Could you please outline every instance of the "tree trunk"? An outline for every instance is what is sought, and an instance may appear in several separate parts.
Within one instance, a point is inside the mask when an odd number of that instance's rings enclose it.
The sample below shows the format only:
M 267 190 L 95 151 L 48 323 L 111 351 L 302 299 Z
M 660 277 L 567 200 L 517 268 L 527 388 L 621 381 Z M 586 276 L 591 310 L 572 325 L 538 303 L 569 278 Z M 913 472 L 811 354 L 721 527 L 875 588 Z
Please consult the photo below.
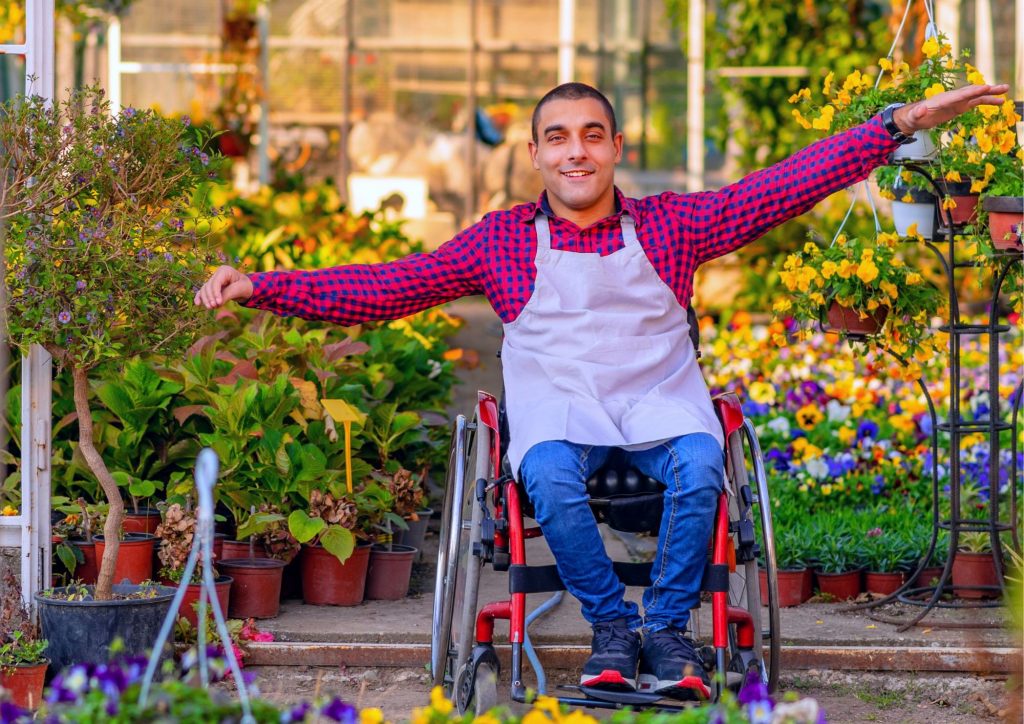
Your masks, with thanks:
M 109 600 L 112 596 L 113 577 L 119 549 L 121 528 L 124 517 L 124 506 L 119 488 L 94 445 L 91 412 L 88 399 L 89 393 L 88 381 L 86 370 L 72 365 L 71 369 L 74 383 L 74 397 L 79 429 L 79 448 L 90 469 L 99 481 L 107 500 L 109 507 L 104 527 L 104 536 L 105 548 L 101 563 L 94 595 L 96 600 Z

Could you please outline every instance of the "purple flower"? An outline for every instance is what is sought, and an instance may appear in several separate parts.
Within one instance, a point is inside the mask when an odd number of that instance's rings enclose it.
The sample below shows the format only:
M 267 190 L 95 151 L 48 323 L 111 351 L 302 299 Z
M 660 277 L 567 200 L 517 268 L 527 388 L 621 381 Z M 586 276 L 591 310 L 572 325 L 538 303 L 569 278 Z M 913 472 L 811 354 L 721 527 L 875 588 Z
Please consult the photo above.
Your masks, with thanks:
M 876 439 L 879 431 L 878 425 L 873 420 L 865 420 L 858 425 L 856 436 L 857 440 L 862 440 L 866 438 Z
M 174 257 L 172 253 L 168 252 L 164 252 L 163 256 L 165 260 L 169 262 L 173 262 L 174 261 Z
M 87 283 L 83 280 L 78 280 L 76 283 L 76 290 L 80 292 L 85 290 L 87 286 Z
M 280 724 L 292 724 L 298 722 L 303 722 L 312 708 L 309 702 L 304 701 L 290 710 L 281 713 L 280 720 Z
M 199 160 L 203 166 L 208 166 L 210 159 L 209 155 L 205 153 L 199 153 Z
M 342 699 L 335 697 L 325 706 L 320 711 L 321 715 L 335 722 L 346 724 L 354 724 L 359 718 L 358 712 L 355 707 L 343 701 Z
M 123 108 L 121 113 L 123 117 L 127 118 L 131 118 L 136 114 L 136 110 L 130 106 Z
M 750 668 L 747 672 L 743 685 L 738 693 L 737 700 L 739 703 L 744 705 L 761 702 L 768 702 L 770 706 L 773 703 L 766 686 L 762 680 L 760 672 L 757 668 Z M 771 706 L 768 707 L 770 712 Z
M 182 124 L 187 127 L 191 125 L 191 120 L 189 116 L 187 115 L 183 115 L 181 121 L 182 119 Z
M 0 724 L 13 724 L 23 722 L 31 722 L 30 712 L 21 708 L 14 704 L 6 701 L 0 702 Z
M 58 314 L 57 318 L 60 323 L 65 324 L 69 323 L 72 318 L 71 314 L 67 310 L 63 310 Z
M 105 151 L 102 145 L 95 144 L 92 149 L 95 155 L 99 157 L 103 156 Z
M 147 249 L 140 249 L 137 253 L 137 258 L 142 261 L 147 261 L 153 257 L 153 253 Z

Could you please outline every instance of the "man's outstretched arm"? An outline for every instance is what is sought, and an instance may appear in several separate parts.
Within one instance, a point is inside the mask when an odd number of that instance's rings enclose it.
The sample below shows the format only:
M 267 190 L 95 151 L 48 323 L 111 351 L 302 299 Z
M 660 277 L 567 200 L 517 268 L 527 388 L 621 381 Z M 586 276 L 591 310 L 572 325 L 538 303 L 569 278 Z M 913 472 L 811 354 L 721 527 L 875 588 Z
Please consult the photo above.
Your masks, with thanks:
M 666 200 L 682 223 L 684 244 L 695 251 L 700 262 L 719 257 L 755 240 L 774 227 L 809 210 L 821 200 L 866 178 L 873 169 L 888 162 L 892 152 L 898 145 L 882 124 L 879 115 L 864 124 L 816 142 L 771 167 L 751 173 L 739 181 L 717 191 L 678 195 Z M 901 131 L 907 134 L 936 127 L 979 105 L 999 105 L 1005 100 L 999 96 L 1008 91 L 1008 85 L 974 85 L 938 94 L 929 99 L 906 105 L 896 110 L 893 119 Z
M 377 264 L 356 264 L 309 271 L 278 271 L 247 274 L 228 266 L 220 266 L 195 295 L 194 303 L 213 310 L 230 301 L 236 301 L 246 306 L 267 310 L 279 315 L 330 321 L 345 326 L 370 321 L 396 319 L 463 296 L 482 292 L 477 278 L 481 267 L 478 257 L 487 233 L 484 221 L 464 231 L 432 253 L 411 255 L 394 261 Z

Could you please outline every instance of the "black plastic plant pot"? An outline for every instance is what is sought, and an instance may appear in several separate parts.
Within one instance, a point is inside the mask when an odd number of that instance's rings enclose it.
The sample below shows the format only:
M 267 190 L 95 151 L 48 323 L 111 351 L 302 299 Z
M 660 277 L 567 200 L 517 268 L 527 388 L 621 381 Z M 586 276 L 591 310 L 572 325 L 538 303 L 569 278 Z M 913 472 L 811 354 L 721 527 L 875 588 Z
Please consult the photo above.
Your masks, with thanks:
M 46 653 L 51 662 L 51 671 L 58 672 L 66 666 L 81 663 L 102 663 L 123 656 L 148 656 L 155 643 L 174 596 L 175 589 L 163 586 L 146 586 L 149 591 L 156 591 L 150 598 L 116 598 L 108 601 L 82 600 L 68 600 L 64 597 L 70 588 L 50 589 L 51 595 L 35 594 L 43 636 L 48 642 Z M 124 596 L 139 592 L 144 587 L 132 584 L 118 584 L 113 586 L 114 596 Z M 111 654 L 111 647 L 118 638 L 120 643 L 115 654 Z M 172 654 L 169 644 L 165 648 L 164 657 Z M 89 593 L 93 592 L 94 586 L 87 586 Z
M 989 196 L 984 199 L 982 203 L 986 211 L 990 212 L 1014 214 L 1020 214 L 1024 213 L 1024 197 L 1012 196 Z
M 935 202 L 936 197 L 932 190 L 906 186 L 895 186 L 892 190 L 895 197 L 895 201 L 908 203 L 931 204 Z M 911 200 L 908 202 L 904 201 L 905 197 L 909 194 Z

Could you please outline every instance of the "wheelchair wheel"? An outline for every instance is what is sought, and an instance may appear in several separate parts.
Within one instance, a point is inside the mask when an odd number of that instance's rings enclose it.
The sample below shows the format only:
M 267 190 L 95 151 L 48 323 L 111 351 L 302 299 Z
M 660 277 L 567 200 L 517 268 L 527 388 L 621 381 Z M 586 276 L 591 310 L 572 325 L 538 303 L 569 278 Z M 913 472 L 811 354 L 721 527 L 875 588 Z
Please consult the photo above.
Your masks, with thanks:
M 478 667 L 470 667 L 470 656 L 473 649 L 481 559 L 472 552 L 481 539 L 482 509 L 475 499 L 477 479 L 490 479 L 492 471 L 488 469 L 491 432 L 486 426 L 466 423 L 465 416 L 456 418 L 449 454 L 449 469 L 442 512 L 442 522 L 435 584 L 431 647 L 431 668 L 433 684 L 443 686 L 447 695 L 459 698 L 459 689 L 467 683 L 466 674 Z M 482 681 L 480 691 L 486 691 L 487 683 Z M 478 688 L 473 675 L 472 691 Z M 471 472 L 468 465 L 472 459 L 474 464 Z M 485 696 L 477 693 L 477 698 L 484 700 Z
M 753 555 L 754 548 L 746 550 L 738 543 L 736 570 L 730 577 L 729 605 L 746 609 L 751 615 L 755 632 L 760 632 L 760 641 L 755 640 L 753 656 L 737 648 L 734 631 L 730 631 L 730 660 L 727 681 L 733 687 L 741 685 L 747 671 L 756 666 L 763 682 L 772 693 L 778 685 L 781 639 L 774 541 L 770 500 L 768 495 L 767 476 L 755 431 L 749 420 L 744 420 L 743 428 L 731 434 L 728 447 L 727 471 L 732 489 L 730 493 L 730 519 L 733 523 L 747 521 L 751 522 L 760 555 Z M 763 606 L 759 569 L 759 558 L 766 577 L 767 599 Z M 742 493 L 746 485 L 750 494 Z
M 486 713 L 498 705 L 498 668 L 493 663 L 481 662 L 475 666 L 465 666 L 460 672 L 455 688 L 454 697 L 458 712 L 462 714 L 470 712 L 478 716 Z

